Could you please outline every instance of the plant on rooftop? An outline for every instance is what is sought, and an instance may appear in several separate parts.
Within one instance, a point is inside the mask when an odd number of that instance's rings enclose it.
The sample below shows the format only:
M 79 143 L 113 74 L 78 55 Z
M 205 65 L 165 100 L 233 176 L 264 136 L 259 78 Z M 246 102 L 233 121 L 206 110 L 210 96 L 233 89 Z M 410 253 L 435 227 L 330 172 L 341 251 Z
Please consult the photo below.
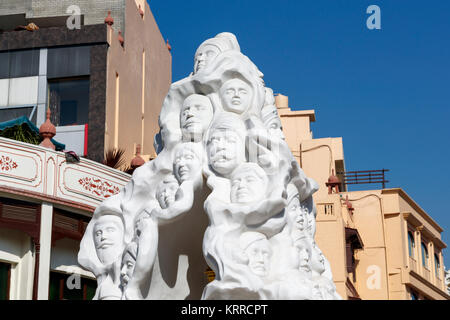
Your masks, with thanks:
M 14 126 L 9 128 L 5 128 L 4 130 L 0 131 L 0 136 L 6 138 L 12 139 L 14 140 L 32 144 L 37 145 L 41 142 L 41 138 L 31 131 L 28 126 L 24 123 L 24 124 Z
M 126 150 L 121 148 L 115 149 L 109 149 L 105 151 L 104 157 L 103 164 L 115 169 L 119 169 L 124 165 L 126 160 L 123 156 L 125 151 Z

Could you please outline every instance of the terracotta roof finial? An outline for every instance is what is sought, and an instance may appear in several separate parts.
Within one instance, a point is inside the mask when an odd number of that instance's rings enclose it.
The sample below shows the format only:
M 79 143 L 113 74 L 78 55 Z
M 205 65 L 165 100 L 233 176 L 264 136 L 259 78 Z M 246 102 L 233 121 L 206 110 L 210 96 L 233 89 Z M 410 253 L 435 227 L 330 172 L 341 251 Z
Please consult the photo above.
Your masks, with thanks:
M 114 20 L 111 15 L 111 11 L 108 11 L 108 14 L 104 21 L 104 23 L 110 26 L 112 26 L 114 24 Z
M 348 211 L 352 214 L 354 213 L 352 212 L 356 209 L 354 209 L 351 202 L 349 201 L 348 196 L 347 194 L 346 196 L 346 204 Z
M 171 44 L 170 46 L 169 41 L 167 38 L 166 43 L 167 47 L 169 51 L 169 53 L 172 49 Z
M 41 146 L 55 150 L 55 146 L 51 141 L 51 140 L 56 134 L 56 127 L 51 123 L 50 118 L 51 112 L 49 107 L 47 110 L 47 118 L 45 122 L 40 126 L 39 133 L 43 140 L 40 144 L 40 146 Z
M 132 169 L 136 169 L 138 167 L 142 166 L 145 162 L 145 160 L 140 156 L 141 150 L 141 146 L 139 143 L 136 147 L 136 156 L 131 160 L 131 164 Z
M 118 34 L 118 39 L 122 47 L 124 46 L 124 39 L 122 35 L 122 33 L 119 29 Z
M 327 181 L 326 185 L 328 188 L 328 193 L 331 194 L 334 187 L 336 193 L 339 193 L 339 187 L 341 183 L 338 177 L 336 176 L 335 175 L 334 169 L 332 169 L 332 174 L 328 179 L 328 183 Z

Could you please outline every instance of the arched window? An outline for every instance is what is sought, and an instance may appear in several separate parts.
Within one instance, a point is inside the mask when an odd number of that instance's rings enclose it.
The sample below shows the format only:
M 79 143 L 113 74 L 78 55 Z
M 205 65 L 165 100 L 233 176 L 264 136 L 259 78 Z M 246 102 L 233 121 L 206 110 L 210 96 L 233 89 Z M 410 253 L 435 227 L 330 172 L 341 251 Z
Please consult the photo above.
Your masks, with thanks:
M 438 278 L 440 274 L 440 272 L 439 274 L 440 270 L 440 260 L 438 254 L 434 254 L 435 266 L 435 273 Z
M 410 257 L 414 257 L 414 252 L 415 244 L 414 237 L 411 231 L 408 231 L 408 245 L 409 255 Z
M 423 241 L 421 245 L 422 251 L 422 263 L 424 267 L 428 268 L 429 260 L 428 252 L 426 244 Z

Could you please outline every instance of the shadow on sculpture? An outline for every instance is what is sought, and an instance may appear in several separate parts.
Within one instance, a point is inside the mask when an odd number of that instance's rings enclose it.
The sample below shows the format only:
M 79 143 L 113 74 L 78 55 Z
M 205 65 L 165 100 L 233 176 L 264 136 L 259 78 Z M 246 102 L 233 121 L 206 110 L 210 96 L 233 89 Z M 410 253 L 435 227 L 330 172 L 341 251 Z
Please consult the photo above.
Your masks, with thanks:
M 172 84 L 163 104 L 159 118 L 160 132 L 155 136 L 154 144 L 158 154 L 157 158 L 136 169 L 131 180 L 120 193 L 104 201 L 95 211 L 80 245 L 79 263 L 97 277 L 98 285 L 95 299 L 303 299 L 340 299 L 333 282 L 329 264 L 314 240 L 316 211 L 312 196 L 318 189 L 317 183 L 306 176 L 293 156 L 285 140 L 274 100 L 273 91 L 265 86 L 262 72 L 243 54 L 235 36 L 225 32 L 203 42 L 195 52 L 193 72 L 186 78 Z M 209 266 L 214 272 L 215 279 L 208 283 L 205 273 Z

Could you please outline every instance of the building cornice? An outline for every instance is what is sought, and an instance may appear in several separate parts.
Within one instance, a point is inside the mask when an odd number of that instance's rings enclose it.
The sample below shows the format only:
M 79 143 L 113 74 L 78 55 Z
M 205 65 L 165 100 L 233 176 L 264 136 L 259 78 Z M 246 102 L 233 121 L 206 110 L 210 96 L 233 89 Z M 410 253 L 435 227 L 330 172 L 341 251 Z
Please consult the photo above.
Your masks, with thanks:
M 409 270 L 409 275 L 413 278 L 421 283 L 434 292 L 442 297 L 443 299 L 450 300 L 450 296 L 444 291 L 435 286 L 435 285 L 426 279 L 416 272 L 412 270 Z M 409 283 L 410 284 L 414 286 L 414 285 L 410 280 Z M 416 288 L 419 289 L 420 291 L 420 288 Z
M 315 111 L 313 110 L 305 110 L 293 111 L 289 108 L 281 108 L 277 110 L 280 117 L 309 117 L 311 123 L 316 121 L 315 115 Z
M 400 188 L 393 188 L 391 189 L 384 189 L 380 192 L 383 194 L 397 194 L 400 196 L 412 207 L 429 223 L 440 233 L 444 231 L 443 230 L 436 221 L 429 216 L 424 209 L 421 208 L 404 190 Z

